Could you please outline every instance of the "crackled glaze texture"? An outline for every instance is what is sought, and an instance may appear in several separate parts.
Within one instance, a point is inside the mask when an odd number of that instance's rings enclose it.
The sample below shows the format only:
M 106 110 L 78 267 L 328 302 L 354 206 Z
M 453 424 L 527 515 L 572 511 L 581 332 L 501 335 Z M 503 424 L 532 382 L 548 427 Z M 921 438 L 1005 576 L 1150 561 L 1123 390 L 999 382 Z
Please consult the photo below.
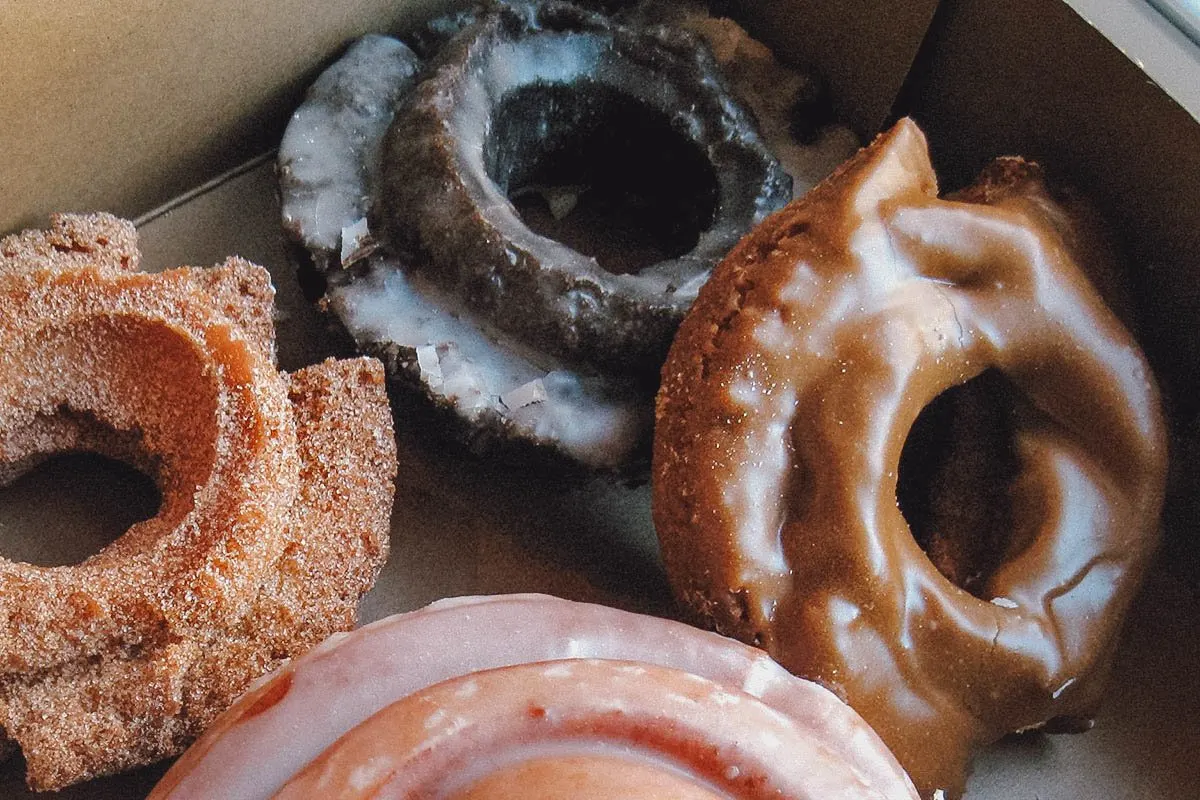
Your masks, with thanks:
M 393 383 L 424 394 L 475 452 L 533 443 L 591 471 L 645 472 L 657 373 L 676 327 L 715 262 L 755 223 L 827 174 L 858 145 L 852 132 L 797 104 L 817 91 L 815 77 L 785 67 L 730 20 L 715 19 L 686 4 L 649 4 L 610 17 L 566 3 L 516 1 L 479 3 L 410 35 L 411 46 L 379 34 L 361 38 L 313 84 L 281 143 L 278 162 L 284 226 L 307 281 L 363 351 L 383 359 Z M 815 125 L 812 140 L 796 141 L 791 127 L 799 117 Z

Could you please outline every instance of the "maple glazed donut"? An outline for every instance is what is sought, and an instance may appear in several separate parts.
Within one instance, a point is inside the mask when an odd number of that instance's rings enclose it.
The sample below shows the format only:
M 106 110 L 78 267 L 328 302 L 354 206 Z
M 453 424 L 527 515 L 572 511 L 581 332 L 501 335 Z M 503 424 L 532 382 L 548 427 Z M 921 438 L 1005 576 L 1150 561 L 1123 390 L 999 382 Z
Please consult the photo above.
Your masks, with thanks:
M 53 217 L 52 229 L 7 237 L 0 244 L 0 479 L 9 481 L 56 452 L 89 450 L 129 462 L 155 478 L 162 498 L 159 511 L 78 565 L 43 567 L 0 559 L 0 724 L 5 738 L 20 745 L 33 787 L 47 790 L 176 754 L 254 678 L 331 634 L 355 625 L 357 600 L 371 586 L 386 553 L 396 456 L 381 364 L 370 359 L 332 360 L 285 375 L 274 364 L 273 290 L 266 270 L 236 258 L 211 269 L 180 268 L 157 274 L 139 273 L 135 231 L 130 224 L 107 215 Z
M 475 798 L 640 797 L 723 798 L 916 798 L 911 782 L 873 732 L 850 708 L 818 685 L 794 677 L 758 649 L 676 622 L 538 594 L 445 599 L 418 611 L 386 618 L 326 643 L 284 667 L 239 700 L 164 776 L 151 799 L 386 796 Z
M 680 331 L 664 370 L 654 452 L 654 518 L 674 592 L 718 630 L 761 645 L 791 671 L 829 687 L 853 706 L 892 748 L 924 796 L 961 793 L 972 750 L 1015 730 L 1080 728 L 1099 700 L 1122 619 L 1156 545 L 1167 449 L 1157 390 L 1138 346 L 1085 278 L 1065 215 L 1056 211 L 1035 167 L 1017 159 L 1002 159 L 956 200 L 940 200 L 922 132 L 904 119 L 807 196 L 767 220 L 720 264 Z M 1011 527 L 969 593 L 944 576 L 921 549 L 896 501 L 901 454 L 918 413 L 944 392 L 981 376 L 999 376 L 1010 395 L 1014 473 L 1006 495 Z M 942 561 L 955 566 L 952 541 Z

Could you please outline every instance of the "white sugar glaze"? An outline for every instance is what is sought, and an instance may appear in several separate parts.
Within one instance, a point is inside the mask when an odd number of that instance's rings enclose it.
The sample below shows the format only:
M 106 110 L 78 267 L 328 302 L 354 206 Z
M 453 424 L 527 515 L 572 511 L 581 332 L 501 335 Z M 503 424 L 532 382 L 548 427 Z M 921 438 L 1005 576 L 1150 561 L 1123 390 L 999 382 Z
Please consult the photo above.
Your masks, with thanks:
M 370 194 L 377 174 L 380 142 L 390 123 L 395 102 L 412 84 L 419 62 L 407 45 L 383 35 L 366 35 L 349 48 L 342 58 L 327 69 L 310 88 L 305 101 L 294 113 L 279 147 L 282 214 L 285 227 L 300 231 L 307 247 L 340 252 L 342 245 L 342 231 L 363 220 L 370 205 Z

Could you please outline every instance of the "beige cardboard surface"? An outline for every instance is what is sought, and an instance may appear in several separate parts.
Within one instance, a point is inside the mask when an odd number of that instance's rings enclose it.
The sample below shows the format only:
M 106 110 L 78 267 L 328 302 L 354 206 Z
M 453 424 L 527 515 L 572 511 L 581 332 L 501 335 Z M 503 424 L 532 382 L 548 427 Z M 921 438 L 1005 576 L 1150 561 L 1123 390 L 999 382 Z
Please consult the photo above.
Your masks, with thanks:
M 391 29 L 428 10 L 431 0 L 351 0 L 329 3 L 288 0 L 266 3 L 207 0 L 153 3 L 142 0 L 72 0 L 68 2 L 9 0 L 0 4 L 0 233 L 28 226 L 52 211 L 103 207 L 132 217 L 274 145 L 296 101 L 316 70 L 344 43 L 366 31 Z
M 910 0 L 906 2 L 890 2 L 886 0 L 861 0 L 851 3 L 829 2 L 825 0 L 793 0 L 789 2 L 752 2 L 742 4 L 747 25 L 756 36 L 793 61 L 818 68 L 830 85 L 836 112 L 862 136 L 871 136 L 883 126 L 939 4 L 938 0 Z
M 374 590 L 363 600 L 363 622 L 447 596 L 518 591 L 537 591 L 668 616 L 671 608 L 650 521 L 647 489 L 599 483 L 584 487 L 550 483 L 486 464 L 447 457 L 438 440 L 398 420 L 400 470 L 392 526 L 392 554 Z M 1118 661 L 1112 691 L 1095 730 L 1083 736 L 1015 736 L 988 750 L 980 760 L 967 795 L 968 800 L 1028 800 L 1067 798 L 1194 800 L 1200 792 L 1200 697 L 1200 596 L 1160 568 L 1134 609 Z M 294 369 L 336 351 L 337 341 L 325 334 L 320 316 L 303 301 L 281 245 L 271 165 L 265 162 L 141 228 L 147 269 L 158 269 L 179 264 L 208 265 L 235 253 L 269 266 L 276 288 L 281 366 Z M 7 555 L 80 556 L 115 536 L 131 521 L 123 492 L 145 500 L 146 491 L 132 476 L 77 462 L 39 470 L 0 491 L 0 547 Z M 71 789 L 55 797 L 77 800 L 143 797 L 162 769 L 157 767 Z M 0 797 L 24 798 L 20 777 L 11 765 L 0 771 Z M 67 493 L 49 503 L 46 496 L 66 482 Z

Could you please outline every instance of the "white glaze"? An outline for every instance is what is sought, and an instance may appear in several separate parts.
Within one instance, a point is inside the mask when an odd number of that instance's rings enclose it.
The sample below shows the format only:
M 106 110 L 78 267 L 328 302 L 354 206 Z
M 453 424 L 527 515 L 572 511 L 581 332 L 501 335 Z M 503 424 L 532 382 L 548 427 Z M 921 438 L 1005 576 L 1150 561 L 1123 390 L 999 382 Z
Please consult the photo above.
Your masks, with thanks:
M 563 451 L 585 465 L 603 468 L 625 463 L 650 425 L 647 398 L 614 379 L 583 375 L 557 358 L 536 352 L 453 303 L 449 297 L 419 275 L 404 273 L 394 261 L 373 257 L 369 272 L 352 283 L 330 288 L 329 301 L 357 342 L 389 342 L 415 349 L 423 380 L 432 393 L 453 403 L 459 414 L 472 421 L 488 409 L 508 420 L 530 438 L 555 442 Z
M 646 394 L 616 380 L 593 376 L 531 349 L 461 309 L 462 305 L 416 276 L 406 275 L 395 260 L 370 256 L 377 244 L 367 227 L 378 179 L 381 141 L 392 119 L 392 109 L 413 82 L 418 59 L 405 45 L 389 37 L 370 34 L 357 42 L 313 84 L 306 101 L 295 113 L 279 149 L 283 222 L 311 252 L 327 251 L 335 269 L 369 257 L 371 265 L 364 279 L 330 289 L 329 301 L 357 342 L 391 342 L 414 350 L 422 381 L 433 395 L 449 401 L 460 416 L 474 423 L 492 411 L 510 423 L 519 435 L 552 444 L 586 466 L 605 468 L 625 464 L 650 427 L 651 405 Z M 789 103 L 805 78 L 779 65 L 767 50 L 733 22 L 688 12 L 679 21 L 706 39 L 722 65 L 730 69 L 731 83 L 756 115 L 768 144 L 792 176 L 794 193 L 805 191 L 858 146 L 854 136 L 844 128 L 829 128 L 814 147 L 797 144 L 788 132 Z M 501 65 L 474 81 L 456 115 L 482 115 L 523 73 L 550 72 L 567 80 L 604 65 L 599 41 L 579 36 L 534 38 L 491 63 Z M 670 290 L 689 303 L 708 276 L 704 273 L 679 282 L 675 267 L 610 279 L 653 296 Z M 507 198 L 492 184 L 475 188 L 497 209 L 516 214 Z M 551 204 L 557 214 L 568 214 L 576 195 L 564 193 Z M 482 151 L 473 148 L 460 154 L 483 176 Z M 591 302 L 585 291 L 575 291 L 562 296 L 563 307 Z M 561 245 L 564 260 L 589 260 Z M 657 83 L 649 72 L 642 79 L 648 86 Z
M 368 35 L 357 41 L 340 60 L 326 70 L 310 88 L 306 101 L 295 111 L 280 144 L 278 160 L 281 176 L 281 209 L 285 227 L 300 232 L 306 247 L 342 251 L 342 232 L 365 218 L 378 165 L 380 142 L 392 118 L 392 108 L 397 98 L 408 88 L 416 72 L 417 58 L 405 44 L 386 36 Z

